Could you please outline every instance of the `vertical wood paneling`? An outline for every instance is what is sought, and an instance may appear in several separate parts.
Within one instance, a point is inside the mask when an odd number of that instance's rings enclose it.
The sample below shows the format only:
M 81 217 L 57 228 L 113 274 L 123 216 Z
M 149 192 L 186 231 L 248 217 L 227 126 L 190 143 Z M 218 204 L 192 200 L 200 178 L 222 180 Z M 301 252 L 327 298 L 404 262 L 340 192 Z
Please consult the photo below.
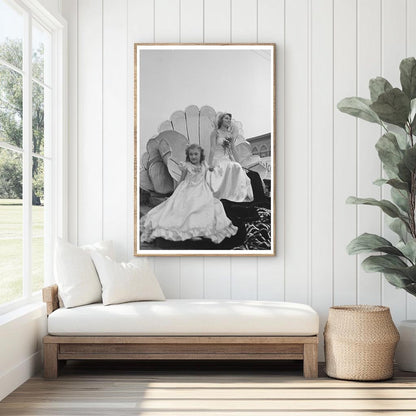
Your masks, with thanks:
M 311 12 L 310 24 L 311 88 L 311 144 L 310 148 L 311 154 L 310 176 L 311 210 L 311 303 L 313 307 L 321 316 L 326 317 L 330 306 L 332 306 L 332 283 L 333 261 L 332 257 L 333 215 L 332 207 L 333 193 L 333 129 L 333 52 L 333 0 L 315 0 Z M 326 319 L 321 319 L 320 324 L 322 334 Z M 324 356 L 320 356 L 321 361 Z
M 335 109 L 334 118 L 334 176 L 333 180 L 334 196 L 333 204 L 334 210 L 334 244 L 333 248 L 334 264 L 334 289 L 333 296 L 334 304 L 355 304 L 357 300 L 356 292 L 357 288 L 356 279 L 356 256 L 348 256 L 346 252 L 346 246 L 356 235 L 356 210 L 355 206 L 345 204 L 346 198 L 350 195 L 356 195 L 356 120 L 352 117 L 342 113 Z M 343 98 L 356 95 L 356 1 L 334 0 L 334 106 Z
M 257 0 L 239 0 L 231 2 L 231 12 L 232 16 L 231 31 L 232 43 L 242 43 L 246 42 L 253 43 L 257 42 Z M 242 258 L 231 257 L 231 296 L 235 299 L 257 299 L 257 266 L 258 258 L 254 257 Z M 242 120 L 243 124 L 244 127 L 244 120 Z
M 416 2 L 413 0 L 407 0 L 407 19 L 406 23 L 407 33 L 407 46 L 406 57 L 416 57 L 416 26 L 414 23 L 414 16 L 416 16 Z M 416 297 L 409 294 L 407 294 L 407 312 L 406 319 L 416 319 Z
M 381 0 L 382 14 L 382 72 L 384 77 L 389 80 L 392 85 L 396 87 L 401 87 L 399 67 L 400 62 L 406 55 L 406 42 L 407 38 L 406 23 L 406 0 Z
M 200 257 L 190 257 L 181 259 L 180 276 L 180 298 L 188 298 L 195 299 L 204 298 L 204 259 Z
M 180 42 L 185 43 L 203 43 L 204 33 L 203 34 L 204 22 L 204 4 L 203 0 L 180 0 L 180 23 Z
M 68 238 L 71 243 L 78 244 L 78 237 L 77 233 L 78 227 L 78 189 L 77 185 L 78 179 L 78 106 L 77 99 L 78 95 L 70 92 L 77 91 L 78 81 L 78 4 L 72 0 L 63 0 L 62 5 L 62 15 L 66 18 L 68 25 L 68 89 L 69 93 L 68 100 L 68 176 Z
M 70 182 L 69 186 L 70 240 L 81 244 L 105 237 L 114 240 L 119 257 L 128 258 L 133 254 L 133 73 L 133 42 L 272 42 L 277 44 L 277 210 L 277 258 L 157 258 L 153 262 L 155 272 L 167 297 L 275 299 L 311 303 L 318 311 L 323 323 L 330 303 L 383 303 L 390 306 L 395 320 L 416 317 L 416 301 L 374 276 L 362 272 L 358 267 L 356 257 L 346 255 L 345 246 L 359 232 L 380 232 L 381 220 L 376 208 L 345 205 L 346 196 L 357 194 L 379 198 L 378 189 L 371 184 L 380 172 L 374 145 L 380 133 L 376 125 L 361 123 L 335 109 L 337 102 L 344 97 L 357 95 L 368 97 L 367 80 L 381 73 L 395 85 L 400 86 L 398 64 L 403 57 L 416 55 L 416 30 L 411 18 L 416 12 L 416 3 L 411 0 L 369 0 L 365 2 L 344 0 L 126 0 L 116 4 L 108 0 L 62 1 L 62 11 L 69 22 L 69 58 L 70 91 L 77 91 L 69 99 L 70 122 L 69 149 Z
M 231 2 L 231 41 L 234 43 L 245 43 L 243 42 L 254 43 L 257 41 L 257 0 L 235 0 Z
M 399 65 L 401 60 L 405 57 L 406 51 L 406 0 L 382 0 L 382 75 L 394 86 L 400 87 L 400 78 Z M 403 290 L 398 290 L 383 279 L 383 289 L 382 300 L 383 304 L 389 306 L 394 320 L 398 321 L 406 319 L 406 294 Z M 384 232 L 388 239 L 394 235 L 386 226 Z M 383 197 L 390 198 L 390 191 L 388 189 Z
M 406 15 L 407 42 L 406 43 L 407 48 L 406 53 L 406 57 L 416 57 L 416 26 L 414 23 L 414 17 L 416 14 L 416 2 L 413 0 L 407 0 L 406 5 L 407 10 Z
M 231 299 L 231 285 L 230 281 L 231 271 L 231 265 L 230 258 L 224 257 L 207 257 L 205 260 L 205 266 L 204 273 L 205 277 L 204 281 L 205 285 L 205 298 L 212 299 Z
M 164 42 L 171 43 L 180 42 L 180 0 L 154 0 L 155 4 L 155 42 L 160 43 Z
M 113 239 L 117 257 L 125 259 L 128 248 L 126 243 L 127 223 L 127 183 L 127 171 L 126 167 L 129 163 L 127 151 L 127 125 L 126 121 L 127 105 L 127 86 L 124 74 L 127 74 L 128 51 L 127 38 L 127 0 L 123 0 L 116 3 L 110 0 L 103 0 L 103 7 L 103 239 Z
M 230 42 L 231 36 L 231 4 L 230 0 L 204 0 L 204 43 L 226 43 Z M 206 257 L 204 267 L 204 273 L 205 297 L 210 298 L 231 298 L 231 259 L 226 257 Z
M 232 258 L 231 265 L 231 299 L 257 299 L 257 277 L 258 273 L 257 268 L 257 258 L 246 257 L 244 258 Z
M 381 0 L 370 0 L 363 2 L 357 2 L 358 25 L 357 29 L 358 37 L 358 51 L 357 76 L 358 96 L 368 98 L 370 97 L 368 85 L 369 79 L 381 75 Z M 374 146 L 382 133 L 380 126 L 359 120 L 358 125 L 357 145 L 358 183 L 358 195 L 362 197 L 371 197 L 379 200 L 381 196 L 381 189 L 373 184 L 374 180 L 381 176 L 381 165 Z M 357 302 L 363 304 L 381 304 L 381 277 L 379 273 L 366 273 L 361 266 L 361 262 L 369 255 L 358 255 L 358 295 Z M 357 219 L 358 223 L 357 231 L 358 235 L 365 232 L 380 235 L 381 231 L 381 210 L 375 207 L 359 206 Z
M 309 146 L 308 125 L 309 101 L 308 103 L 309 88 L 307 75 L 309 66 L 308 53 L 308 0 L 294 0 L 286 3 L 286 9 L 285 66 L 285 136 L 289 139 L 285 140 L 285 283 L 285 301 L 308 302 L 309 250 L 309 235 L 308 152 Z
M 230 42 L 231 26 L 231 0 L 204 0 L 205 7 L 204 18 L 205 18 L 204 27 L 205 32 L 204 35 L 204 41 L 207 43 L 226 42 Z
M 160 42 L 177 43 L 180 39 L 180 0 L 155 0 L 155 42 Z M 178 257 L 165 257 L 154 259 L 155 268 L 155 272 L 167 297 L 172 298 L 180 298 L 181 290 L 181 259 Z
M 275 170 L 276 174 L 275 179 L 275 200 L 276 198 L 275 217 L 276 249 L 277 255 L 274 257 L 260 257 L 258 260 L 258 298 L 266 300 L 284 300 L 284 294 L 284 182 L 284 145 L 285 141 L 284 128 L 284 98 L 285 90 L 284 67 L 285 27 L 285 4 L 284 0 L 260 0 L 258 3 L 258 42 L 276 43 L 276 83 L 275 87 L 276 91 L 276 120 L 275 157 L 276 163 Z
M 128 180 L 127 183 L 127 219 L 128 229 L 126 235 L 126 244 L 128 248 L 127 258 L 133 257 L 134 249 L 134 166 L 132 160 L 134 153 L 134 43 L 150 43 L 154 41 L 154 5 L 153 0 L 142 0 L 139 2 L 135 0 L 128 0 L 127 8 L 128 18 L 128 46 L 127 87 L 128 111 L 126 115 L 127 131 L 127 153 L 129 162 L 126 167 Z
M 133 43 L 149 43 L 154 42 L 154 0 L 128 0 L 128 36 L 129 50 L 133 51 Z M 133 86 L 133 79 L 131 77 L 131 86 Z
M 184 43 L 197 43 L 203 41 L 203 0 L 180 0 L 180 41 Z M 184 257 L 180 259 L 181 267 L 180 278 L 181 298 L 204 298 L 204 258 L 192 257 Z
M 78 1 L 78 115 L 78 240 L 79 244 L 89 243 L 102 239 L 102 217 L 103 203 L 102 192 L 103 186 L 102 163 L 102 74 L 102 1 L 90 0 Z
M 167 298 L 180 298 L 181 290 L 180 274 L 181 272 L 180 262 L 178 258 L 172 258 L 166 257 L 164 258 L 155 258 L 153 262 L 154 262 L 154 271 L 157 278 L 164 293 Z

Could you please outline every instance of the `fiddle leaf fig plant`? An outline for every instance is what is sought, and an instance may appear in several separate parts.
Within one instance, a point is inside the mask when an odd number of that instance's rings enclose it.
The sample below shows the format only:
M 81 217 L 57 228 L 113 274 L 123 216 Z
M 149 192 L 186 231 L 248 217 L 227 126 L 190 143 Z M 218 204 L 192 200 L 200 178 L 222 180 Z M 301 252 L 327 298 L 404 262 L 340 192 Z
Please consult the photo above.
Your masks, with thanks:
M 350 97 L 341 100 L 337 106 L 340 111 L 361 119 L 378 124 L 382 127 L 383 133 L 375 146 L 383 167 L 385 178 L 378 179 L 373 183 L 378 186 L 390 186 L 391 200 L 367 198 L 349 197 L 346 203 L 377 206 L 390 218 L 389 227 L 398 237 L 399 242 L 395 244 L 378 235 L 366 233 L 362 234 L 350 242 L 347 248 L 348 254 L 373 253 L 362 262 L 363 269 L 368 272 L 381 272 L 389 283 L 416 296 L 416 223 L 415 218 L 416 196 L 416 147 L 415 143 L 416 131 L 416 59 L 412 57 L 403 60 L 400 64 L 400 77 L 401 89 L 393 87 L 386 79 L 379 77 L 369 80 L 370 98 Z

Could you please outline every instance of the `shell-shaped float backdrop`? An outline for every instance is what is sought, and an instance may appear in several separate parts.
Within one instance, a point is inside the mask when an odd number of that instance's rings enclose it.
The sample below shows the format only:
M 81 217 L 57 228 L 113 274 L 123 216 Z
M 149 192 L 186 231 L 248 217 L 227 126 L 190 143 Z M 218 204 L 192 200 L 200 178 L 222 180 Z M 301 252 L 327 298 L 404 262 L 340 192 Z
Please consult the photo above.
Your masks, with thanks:
M 204 149 L 207 160 L 210 149 L 210 134 L 216 127 L 217 112 L 210 106 L 204 106 L 200 109 L 195 105 L 190 105 L 183 111 L 175 111 L 169 119 L 160 124 L 157 135 L 148 140 L 145 153 L 141 156 L 140 179 L 140 188 L 162 194 L 172 193 L 181 176 L 181 172 L 178 164 L 186 159 L 185 151 L 187 146 L 194 143 L 198 144 Z M 263 179 L 268 171 L 258 155 L 252 155 L 251 146 L 245 139 L 243 135 L 242 125 L 239 121 L 231 120 L 238 132 L 236 140 L 236 150 L 240 164 L 247 170 L 257 171 Z

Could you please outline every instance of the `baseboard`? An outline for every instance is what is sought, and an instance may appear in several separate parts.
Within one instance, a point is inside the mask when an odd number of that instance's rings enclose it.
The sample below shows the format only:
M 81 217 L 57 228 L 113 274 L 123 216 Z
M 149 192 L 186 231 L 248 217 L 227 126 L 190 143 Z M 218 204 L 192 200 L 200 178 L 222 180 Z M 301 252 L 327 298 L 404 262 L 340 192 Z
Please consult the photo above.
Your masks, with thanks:
M 11 369 L 0 374 L 0 401 L 2 400 L 15 390 L 18 387 L 30 378 L 37 372 L 40 370 L 42 362 L 42 356 L 41 351 L 38 351 Z

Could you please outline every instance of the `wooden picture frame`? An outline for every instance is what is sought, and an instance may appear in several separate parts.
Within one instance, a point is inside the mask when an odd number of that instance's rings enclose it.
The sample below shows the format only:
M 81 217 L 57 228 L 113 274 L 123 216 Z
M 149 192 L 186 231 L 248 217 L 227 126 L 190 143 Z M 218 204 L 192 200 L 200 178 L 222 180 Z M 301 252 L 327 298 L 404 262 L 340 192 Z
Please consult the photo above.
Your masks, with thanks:
M 275 211 L 276 207 L 275 72 L 275 44 L 136 44 L 134 46 L 134 228 L 134 256 L 275 256 L 276 250 Z

